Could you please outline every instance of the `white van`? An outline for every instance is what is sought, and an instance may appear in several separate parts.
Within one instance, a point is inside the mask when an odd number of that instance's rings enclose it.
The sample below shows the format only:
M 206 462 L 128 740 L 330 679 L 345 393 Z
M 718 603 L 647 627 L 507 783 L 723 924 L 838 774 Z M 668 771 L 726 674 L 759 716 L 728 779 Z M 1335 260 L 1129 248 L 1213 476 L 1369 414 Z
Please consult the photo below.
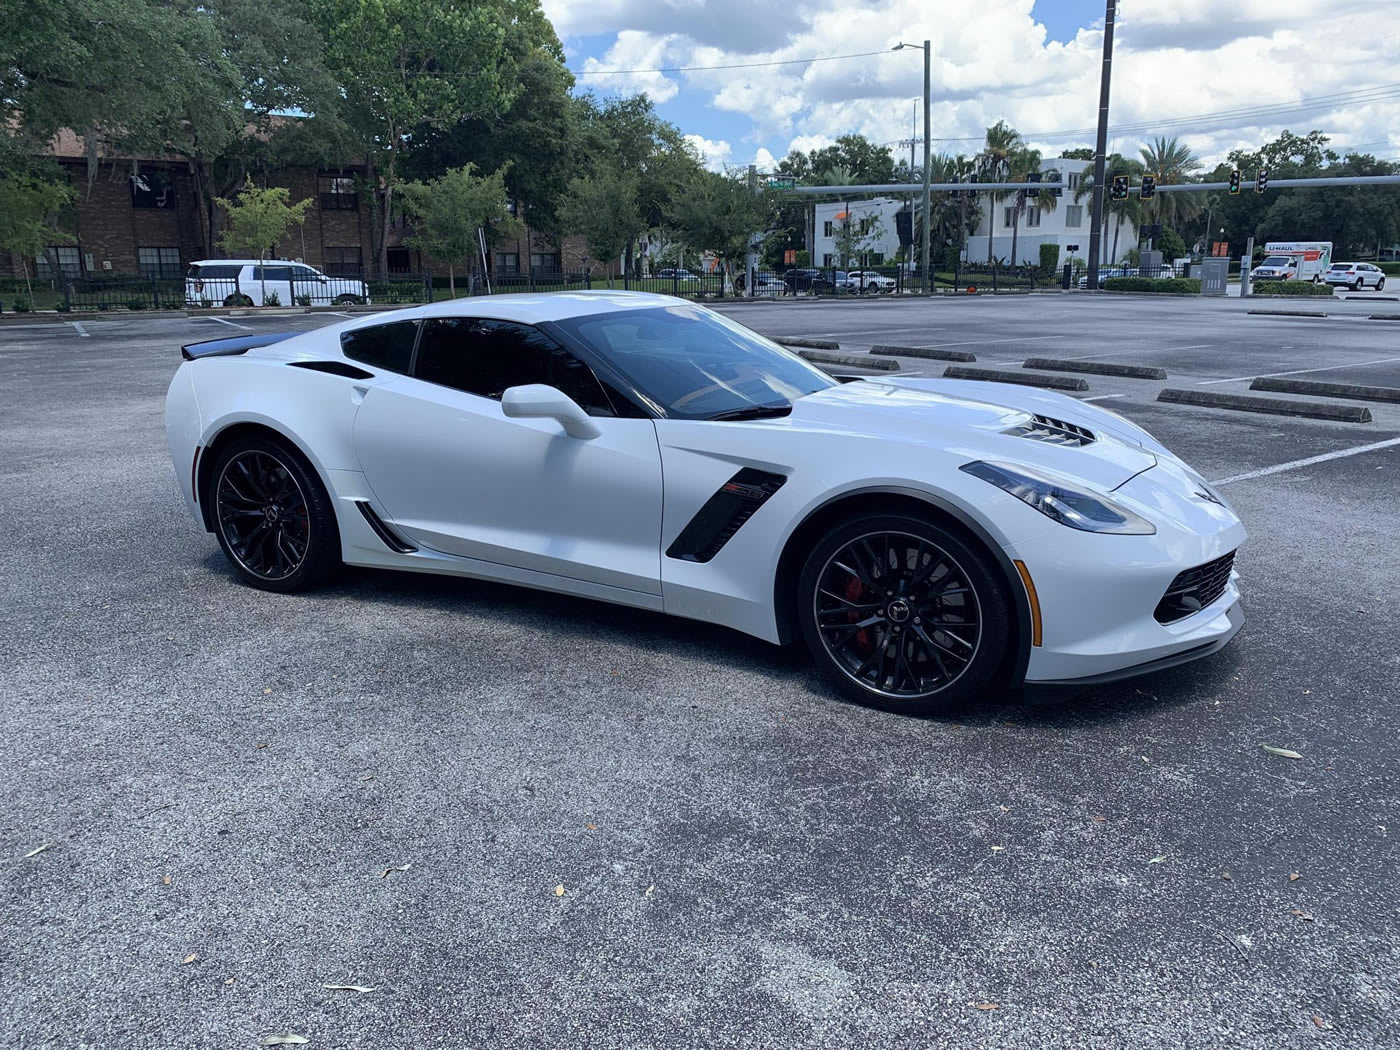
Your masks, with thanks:
M 284 260 L 256 260 L 218 259 L 192 262 L 186 276 L 186 297 L 188 306 L 335 305 L 365 304 L 370 302 L 367 286 L 358 278 L 330 277 L 309 266 Z
M 1270 242 L 1265 245 L 1266 258 L 1249 272 L 1251 280 L 1301 280 L 1320 283 L 1331 264 L 1332 242 Z

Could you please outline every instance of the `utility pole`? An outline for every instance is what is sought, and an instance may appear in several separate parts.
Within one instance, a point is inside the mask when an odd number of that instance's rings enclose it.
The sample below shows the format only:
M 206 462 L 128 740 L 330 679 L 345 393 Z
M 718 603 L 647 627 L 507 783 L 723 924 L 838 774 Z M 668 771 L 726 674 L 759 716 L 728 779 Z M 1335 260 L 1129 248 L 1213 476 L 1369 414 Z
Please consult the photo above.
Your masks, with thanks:
M 745 291 L 747 296 L 752 297 L 756 294 L 756 274 L 758 262 L 755 247 L 760 235 L 755 231 L 750 234 L 748 249 L 746 256 L 746 270 Z M 759 193 L 756 165 L 750 164 L 748 170 L 748 186 L 755 194 Z
M 1097 290 L 1100 258 L 1104 209 L 1106 170 L 1106 157 L 1112 53 L 1116 0 L 1106 0 L 1100 101 L 1098 115 L 1088 259 L 1087 287 Z
M 930 193 L 931 171 L 931 134 L 930 111 L 931 89 L 931 42 L 926 39 L 923 43 L 924 58 L 923 125 L 923 233 L 921 249 L 921 268 L 923 293 L 927 296 L 932 288 L 930 277 L 931 203 Z M 1108 0 L 1111 6 L 1114 0 Z

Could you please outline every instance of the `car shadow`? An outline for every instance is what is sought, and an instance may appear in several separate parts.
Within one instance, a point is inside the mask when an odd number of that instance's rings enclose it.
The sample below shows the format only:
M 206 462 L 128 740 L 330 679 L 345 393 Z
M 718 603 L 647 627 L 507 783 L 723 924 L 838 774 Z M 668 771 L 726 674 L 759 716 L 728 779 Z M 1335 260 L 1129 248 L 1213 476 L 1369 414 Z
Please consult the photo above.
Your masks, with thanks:
M 497 622 L 529 630 L 546 626 L 552 635 L 580 641 L 602 638 L 646 654 L 662 650 L 724 670 L 738 667 L 762 675 L 778 687 L 802 689 L 817 698 L 858 706 L 825 680 L 802 645 L 782 647 L 720 625 L 574 596 L 470 578 L 345 566 L 328 586 L 296 596 L 313 601 L 349 599 L 372 605 L 438 609 L 450 613 L 489 616 Z M 1226 680 L 1243 665 L 1237 643 L 1208 659 L 1121 682 L 1030 697 L 1018 691 L 995 690 L 960 708 L 926 718 L 936 723 L 956 723 L 965 727 L 989 727 L 1010 722 L 1032 729 L 1057 730 L 1138 720 L 1218 696 Z M 214 551 L 202 563 L 213 575 L 242 586 L 221 552 Z

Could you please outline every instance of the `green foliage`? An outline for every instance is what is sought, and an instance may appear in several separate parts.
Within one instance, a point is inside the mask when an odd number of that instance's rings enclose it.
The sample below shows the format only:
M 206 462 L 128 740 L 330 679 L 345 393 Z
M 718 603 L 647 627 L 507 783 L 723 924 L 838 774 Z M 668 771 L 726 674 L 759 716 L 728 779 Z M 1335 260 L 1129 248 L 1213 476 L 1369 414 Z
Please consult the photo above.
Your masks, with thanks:
M 1136 277 L 1117 277 L 1104 280 L 1103 286 L 1106 291 L 1124 291 L 1187 294 L 1201 292 L 1201 281 L 1193 278 L 1166 278 L 1160 279 Z
M 462 167 L 450 169 L 440 176 L 427 182 L 404 183 L 401 188 L 403 209 L 412 219 L 413 233 L 405 240 L 414 247 L 455 267 L 478 251 L 477 230 L 482 229 L 489 242 L 519 233 L 519 224 L 508 212 L 504 169 L 484 177 L 477 175 L 473 163 Z
M 1184 241 L 1179 233 L 1173 228 L 1169 226 L 1164 226 L 1161 235 L 1154 239 L 1154 247 L 1162 252 L 1165 261 L 1170 262 L 1187 255 L 1187 249 Z
M 593 175 L 572 180 L 560 215 L 567 228 L 583 236 L 591 256 L 607 263 L 609 284 L 612 278 L 614 264 L 631 242 L 645 227 L 638 201 L 638 178 L 634 173 L 604 168 Z
M 71 235 L 57 228 L 59 213 L 71 202 L 72 192 L 67 185 L 45 179 L 35 174 L 20 172 L 0 177 L 0 248 L 28 258 L 37 255 L 48 245 L 56 243 L 71 243 L 74 239 Z
M 687 244 L 699 249 L 711 251 L 722 260 L 732 262 L 740 260 L 747 252 L 751 235 L 768 228 L 775 216 L 776 202 L 772 194 L 762 188 L 757 192 L 748 185 L 746 177 L 737 173 L 725 174 L 701 171 L 696 176 L 685 193 L 676 200 L 669 216 L 669 224 Z
M 1377 264 L 1384 274 L 1390 276 L 1400 276 L 1400 262 L 1382 262 Z
M 258 188 L 249 176 L 236 200 L 220 198 L 216 201 L 228 213 L 228 226 L 221 238 L 222 245 L 233 256 L 243 255 L 261 260 L 293 227 L 304 222 L 306 212 L 314 201 L 309 198 L 290 204 L 290 190 L 284 187 Z
M 1042 243 L 1039 247 L 1039 269 L 1044 273 L 1049 274 L 1056 270 L 1059 262 L 1060 248 L 1058 244 L 1048 243 Z
M 294 301 L 297 306 L 308 307 L 312 305 L 312 299 L 311 295 L 302 293 L 294 296 Z
M 279 307 L 282 305 L 280 301 L 280 295 L 276 290 L 270 292 L 266 292 L 263 297 L 263 301 L 262 305 L 266 307 Z
M 1306 281 L 1293 281 L 1259 281 L 1251 283 L 1251 294 L 1259 296 L 1298 297 L 1331 297 L 1333 293 L 1332 286 L 1325 284 L 1316 284 Z
M 14 313 L 28 313 L 31 309 L 29 301 L 17 298 L 12 305 Z
M 1059 155 L 1061 159 L 1067 159 L 1083 161 L 1093 161 L 1096 155 L 1093 147 L 1081 147 L 1079 148 L 1072 148 L 1063 150 Z
M 147 305 L 146 299 L 137 298 L 133 298 L 126 301 L 127 310 L 137 311 L 146 309 Z
M 801 268 L 808 268 L 811 264 L 811 257 L 809 252 L 804 249 L 798 249 L 795 257 L 796 261 L 795 266 Z
M 1157 137 L 1149 146 L 1141 148 L 1142 171 L 1155 177 L 1158 186 L 1179 185 L 1194 181 L 1201 165 L 1191 150 L 1176 138 Z M 1178 224 L 1195 218 L 1202 209 L 1200 194 L 1192 192 L 1174 192 L 1156 195 L 1145 205 L 1154 222 Z
M 778 173 L 791 176 L 808 185 L 839 184 L 827 178 L 837 172 L 845 184 L 871 184 L 894 182 L 895 161 L 888 147 L 877 145 L 861 134 L 848 134 L 840 137 L 832 145 L 806 153 L 795 149 L 777 166 Z

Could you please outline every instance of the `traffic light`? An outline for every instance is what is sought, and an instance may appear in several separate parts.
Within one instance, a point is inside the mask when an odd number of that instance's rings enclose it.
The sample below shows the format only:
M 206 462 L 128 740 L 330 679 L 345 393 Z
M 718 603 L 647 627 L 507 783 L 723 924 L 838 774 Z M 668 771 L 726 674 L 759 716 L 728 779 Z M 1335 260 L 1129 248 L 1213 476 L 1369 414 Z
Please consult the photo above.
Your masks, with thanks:
M 1128 198 L 1128 176 L 1115 174 L 1113 178 L 1111 196 L 1112 200 L 1124 200 Z
M 972 173 L 967 177 L 967 182 L 975 184 L 979 181 L 977 173 Z M 975 190 L 964 191 L 965 196 L 975 198 L 977 193 Z
M 1155 176 L 1144 174 L 1141 179 L 1140 192 L 1140 200 L 1148 200 L 1152 198 L 1155 192 Z
M 1256 192 L 1262 194 L 1268 189 L 1268 177 L 1269 173 L 1267 168 L 1261 168 L 1256 175 Z
M 1241 191 L 1242 177 L 1242 173 L 1240 169 L 1233 169 L 1229 177 L 1229 187 L 1228 192 L 1232 195 L 1238 195 Z
M 1036 184 L 1042 182 L 1042 175 L 1038 172 L 1034 172 L 1027 175 L 1027 179 L 1028 183 Z M 1033 198 L 1038 197 L 1040 190 L 1034 185 L 1028 187 L 1025 191 L 1026 196 Z
M 1062 177 L 1060 172 L 1056 170 L 1051 170 L 1047 175 L 1047 181 L 1054 182 L 1060 182 Z M 1062 196 L 1062 190 L 1059 186 L 1046 190 L 1051 196 L 1058 198 Z

